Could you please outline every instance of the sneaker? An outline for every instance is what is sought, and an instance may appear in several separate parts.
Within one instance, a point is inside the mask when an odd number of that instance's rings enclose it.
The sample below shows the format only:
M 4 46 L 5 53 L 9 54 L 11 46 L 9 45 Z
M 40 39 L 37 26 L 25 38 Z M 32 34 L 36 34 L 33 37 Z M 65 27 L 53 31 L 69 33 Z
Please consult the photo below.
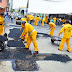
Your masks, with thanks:
M 36 51 L 32 54 L 38 54 L 38 51 Z

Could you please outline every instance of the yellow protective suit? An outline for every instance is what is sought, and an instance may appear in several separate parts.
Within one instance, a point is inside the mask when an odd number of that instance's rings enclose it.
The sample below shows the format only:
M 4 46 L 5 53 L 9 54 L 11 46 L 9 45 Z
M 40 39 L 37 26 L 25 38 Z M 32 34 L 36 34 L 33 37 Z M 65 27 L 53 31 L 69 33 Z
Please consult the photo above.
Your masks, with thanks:
M 38 16 L 37 19 L 36 26 L 37 26 L 40 19 Z
M 36 25 L 37 20 L 37 16 L 35 16 L 34 21 L 34 25 Z
M 53 18 L 54 20 L 55 25 L 56 23 L 57 18 L 56 17 Z
M 3 17 L 0 16 L 0 35 L 3 35 L 3 28 L 4 26 L 3 21 Z
M 39 17 L 35 16 L 34 26 L 35 24 L 37 26 L 40 19 Z
M 21 18 L 21 22 L 22 28 L 23 29 L 22 21 L 25 21 L 27 24 L 27 22 L 26 18 Z M 23 41 L 25 38 L 26 43 L 27 41 L 28 35 L 27 33 L 25 37 L 22 37 Z
M 48 21 L 48 17 L 46 15 L 45 20 L 46 25 Z
M 56 27 L 56 25 L 52 22 L 49 23 L 50 27 L 51 30 L 49 35 L 53 36 L 54 31 Z
M 42 22 L 42 26 L 44 26 L 45 18 L 43 18 Z
M 71 31 L 72 27 L 70 24 L 66 24 L 66 26 L 65 24 L 59 33 L 59 34 L 63 34 L 62 33 L 64 30 L 64 34 L 62 39 L 61 42 L 59 49 L 61 52 L 63 48 L 63 46 L 66 40 L 67 48 L 68 46 L 68 51 L 71 52 L 70 43 L 69 43 L 71 35 Z
M 28 33 L 29 36 L 28 36 L 26 48 L 30 48 L 29 47 L 31 43 L 31 41 L 32 41 L 34 45 L 35 51 L 38 51 L 38 46 L 36 40 L 37 34 L 36 30 L 34 30 L 33 26 L 31 24 L 27 23 L 26 23 L 24 27 L 23 32 L 21 36 L 24 35 L 26 35 Z
M 28 15 L 28 18 L 29 24 L 31 20 L 34 20 L 34 17 L 32 15 Z

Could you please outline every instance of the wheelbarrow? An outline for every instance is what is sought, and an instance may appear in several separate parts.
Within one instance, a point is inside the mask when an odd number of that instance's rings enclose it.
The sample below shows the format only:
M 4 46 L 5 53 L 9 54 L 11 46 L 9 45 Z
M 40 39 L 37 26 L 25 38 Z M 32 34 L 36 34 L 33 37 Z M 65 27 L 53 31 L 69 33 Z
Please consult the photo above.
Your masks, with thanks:
M 3 51 L 5 48 L 5 41 L 9 41 L 8 40 L 6 33 L 5 32 L 4 36 L 1 36 L 0 34 L 0 51 Z
M 53 45 L 56 40 L 59 47 L 60 44 L 60 40 L 61 42 L 62 38 L 57 36 L 50 36 L 51 40 L 51 42 Z M 58 43 L 59 41 L 59 45 Z

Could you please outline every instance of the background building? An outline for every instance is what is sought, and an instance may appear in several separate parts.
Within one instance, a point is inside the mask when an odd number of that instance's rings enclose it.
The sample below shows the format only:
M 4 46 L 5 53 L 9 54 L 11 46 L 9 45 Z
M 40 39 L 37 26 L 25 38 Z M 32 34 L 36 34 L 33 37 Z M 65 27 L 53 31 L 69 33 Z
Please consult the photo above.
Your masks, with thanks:
M 7 1 L 8 0 L 0 0 L 0 13 L 5 12 L 6 11 Z

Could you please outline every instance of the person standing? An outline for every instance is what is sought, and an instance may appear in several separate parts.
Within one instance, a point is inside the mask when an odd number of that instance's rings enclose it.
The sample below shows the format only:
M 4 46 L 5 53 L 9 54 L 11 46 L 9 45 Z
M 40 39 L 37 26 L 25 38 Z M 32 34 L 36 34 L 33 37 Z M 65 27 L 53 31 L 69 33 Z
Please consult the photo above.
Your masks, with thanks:
M 14 16 L 13 12 L 12 14 L 11 12 L 11 22 L 13 22 Z
M 45 21 L 46 25 L 48 22 L 48 18 L 49 17 L 45 16 Z
M 5 30 L 5 26 L 3 20 L 3 15 L 5 14 L 1 13 L 0 16 L 0 35 L 3 35 L 3 26 L 4 28 L 4 32 Z
M 38 26 L 38 23 L 40 19 L 39 16 L 35 16 L 34 25 Z
M 61 25 L 62 19 L 60 16 L 59 21 L 59 25 Z
M 43 17 L 42 24 L 42 28 L 44 25 L 45 21 L 45 17 Z
M 62 51 L 63 47 L 63 46 L 65 42 L 65 40 L 68 48 L 68 50 L 66 51 L 71 52 L 70 44 L 69 40 L 70 42 L 71 33 L 72 25 L 69 24 L 69 21 L 66 21 L 66 23 L 61 30 L 58 35 L 59 37 L 60 33 L 61 35 L 64 30 L 64 34 L 62 39 L 61 42 L 60 46 L 58 50 Z
M 37 21 L 37 16 L 35 16 L 34 21 L 34 25 L 36 25 Z
M 56 24 L 57 18 L 56 17 L 52 18 L 54 19 L 54 23 Z
M 40 15 L 39 19 L 40 19 L 38 23 L 38 25 L 41 24 L 42 20 L 42 17 Z
M 24 21 L 22 21 L 22 25 L 24 26 L 23 32 L 20 37 L 20 38 L 25 37 L 26 34 L 28 33 L 27 45 L 26 46 L 24 49 L 29 50 L 29 48 L 32 40 L 34 46 L 35 52 L 32 54 L 38 54 L 38 46 L 36 41 L 37 33 L 37 32 L 31 24 L 27 23 Z
M 6 18 L 9 19 L 8 14 L 8 12 L 6 12 Z

